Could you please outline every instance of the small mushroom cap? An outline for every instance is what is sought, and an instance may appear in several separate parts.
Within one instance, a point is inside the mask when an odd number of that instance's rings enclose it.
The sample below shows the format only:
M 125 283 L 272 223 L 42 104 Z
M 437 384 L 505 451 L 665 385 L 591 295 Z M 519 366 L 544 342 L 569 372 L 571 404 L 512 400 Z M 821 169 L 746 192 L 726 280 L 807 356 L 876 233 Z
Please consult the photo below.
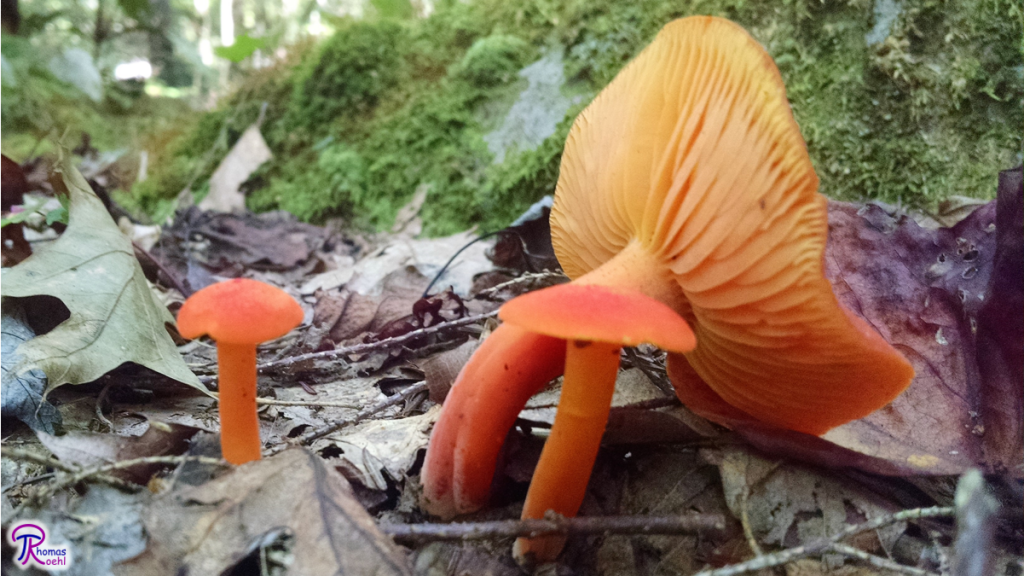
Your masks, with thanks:
M 188 298 L 180 310 L 177 320 L 179 333 L 186 338 L 195 338 L 205 334 L 219 342 L 237 344 L 256 344 L 283 336 L 302 322 L 304 316 L 302 308 L 292 297 L 282 290 L 265 283 L 249 279 L 233 279 L 208 286 L 198 291 Z
M 562 339 L 604 342 L 632 346 L 642 343 L 649 343 L 669 351 L 684 352 L 692 350 L 696 342 L 692 331 L 686 321 L 668 306 L 639 292 L 598 285 L 585 285 L 570 283 L 539 290 L 518 297 L 505 304 L 499 312 L 499 317 L 506 322 L 537 333 Z

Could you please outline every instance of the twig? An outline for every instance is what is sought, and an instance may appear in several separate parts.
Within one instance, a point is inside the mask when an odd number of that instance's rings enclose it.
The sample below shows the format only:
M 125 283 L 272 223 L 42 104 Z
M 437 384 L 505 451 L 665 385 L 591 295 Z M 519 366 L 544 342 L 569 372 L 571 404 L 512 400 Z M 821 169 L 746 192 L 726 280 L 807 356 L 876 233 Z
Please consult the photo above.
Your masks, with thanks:
M 0 456 L 8 458 L 31 462 L 66 472 L 75 472 L 77 469 L 55 459 L 22 449 L 6 447 L 0 447 Z
M 677 516 L 619 516 L 570 518 L 555 516 L 542 519 L 511 520 L 465 523 L 384 524 L 379 527 L 383 532 L 402 542 L 413 543 L 446 540 L 475 540 L 522 536 L 533 537 L 554 534 L 686 534 L 710 531 L 719 532 L 725 529 L 725 517 L 720 514 L 690 514 Z
M 838 543 L 834 543 L 828 549 L 829 552 L 833 552 L 868 563 L 874 567 L 912 576 L 937 576 L 939 574 L 917 568 L 903 565 L 888 559 L 875 555 L 869 553 L 849 545 Z
M 172 288 L 176 289 L 183 297 L 188 298 L 193 292 L 183 284 L 176 274 L 172 273 L 163 263 L 149 252 L 141 247 L 133 239 L 132 244 L 137 258 L 141 255 L 147 259 L 157 267 L 158 271 L 164 274 Z
M 401 392 L 367 408 L 350 418 L 338 421 L 315 429 L 294 439 L 290 439 L 268 450 L 267 456 L 272 456 L 294 445 L 305 445 L 345 427 L 356 424 L 383 410 L 399 404 L 420 393 L 429 390 L 425 381 L 410 386 Z
M 756 557 L 762 557 L 764 553 L 756 539 L 749 519 L 748 507 L 749 497 L 749 487 L 745 485 L 741 493 L 740 504 L 740 512 L 741 510 L 740 520 L 744 535 L 749 547 Z
M 834 545 L 846 538 L 860 533 L 877 529 L 897 522 L 937 517 L 950 517 L 955 515 L 955 509 L 951 507 L 933 507 L 906 510 L 892 514 L 882 516 L 860 524 L 850 526 L 829 538 L 823 538 L 801 546 L 769 554 L 744 562 L 716 569 L 699 572 L 696 576 L 735 576 L 786 564 L 804 558 L 828 552 L 844 553 L 839 550 L 833 550 Z
M 4 519 L 0 519 L 0 527 L 9 524 L 25 509 L 29 502 L 42 500 L 55 492 L 69 487 L 92 478 L 106 482 L 103 478 L 112 478 L 107 476 L 110 472 L 143 465 L 154 464 L 177 464 L 190 461 L 224 466 L 231 465 L 218 458 L 211 458 L 207 456 L 148 456 L 141 458 L 135 458 L 89 468 L 65 470 L 71 472 L 71 476 L 58 480 L 39 489 L 37 493 L 18 504 Z M 122 488 L 137 489 L 136 485 L 115 478 Z M 63 464 L 61 469 L 68 468 L 67 464 Z
M 115 462 L 78 471 L 70 477 L 57 482 L 50 486 L 51 492 L 64 487 L 73 485 L 95 476 L 115 471 L 129 469 L 137 466 L 159 464 L 179 464 L 190 461 L 208 465 L 229 466 L 225 460 L 203 456 L 177 455 L 175 456 L 151 456 Z
M 486 289 L 482 290 L 475 295 L 476 298 L 489 298 L 501 290 L 524 284 L 528 285 L 551 280 L 568 280 L 568 278 L 564 273 L 558 272 L 545 271 L 537 273 L 527 273 L 520 276 Z
M 80 467 L 68 465 L 54 458 L 41 455 L 25 450 L 17 448 L 4 447 L 0 447 L 0 455 L 6 458 L 30 462 L 71 474 L 81 471 Z M 109 476 L 102 475 L 96 478 L 99 481 L 123 489 L 130 489 L 135 485 L 121 479 Z
M 337 349 L 294 356 L 281 360 L 264 363 L 258 367 L 258 372 L 263 373 L 267 371 L 286 367 L 303 362 L 324 359 L 331 359 L 352 354 L 356 354 L 385 349 L 401 345 L 424 336 L 443 331 L 447 329 L 473 324 L 496 316 L 497 310 L 489 313 L 471 316 L 455 320 L 448 321 L 425 328 L 412 331 L 403 335 L 374 342 L 350 346 Z M 207 384 L 216 381 L 216 376 L 199 376 L 201 383 Z
M 274 399 L 257 397 L 256 401 L 258 405 L 295 406 L 335 407 L 340 408 L 357 409 L 359 405 L 350 404 L 339 402 L 327 402 L 314 400 L 294 401 L 286 401 Z

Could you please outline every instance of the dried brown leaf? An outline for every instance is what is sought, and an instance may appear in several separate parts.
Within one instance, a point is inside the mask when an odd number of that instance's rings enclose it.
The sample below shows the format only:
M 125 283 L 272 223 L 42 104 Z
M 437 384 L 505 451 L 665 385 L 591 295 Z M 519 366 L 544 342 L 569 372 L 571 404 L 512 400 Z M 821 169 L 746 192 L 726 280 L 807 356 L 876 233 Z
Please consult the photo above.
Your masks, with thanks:
M 170 424 L 151 420 L 147 429 L 140 436 L 130 436 L 107 433 L 99 433 L 72 431 L 60 436 L 55 436 L 40 432 L 36 432 L 40 442 L 61 461 L 70 464 L 86 467 L 100 466 L 114 462 L 151 456 L 176 455 L 184 453 L 187 449 L 189 440 L 200 429 L 178 424 Z M 124 470 L 114 471 L 112 475 L 140 484 L 145 484 L 154 473 L 162 467 L 160 464 L 151 466 L 139 466 Z
M 432 356 L 416 363 L 425 375 L 425 379 L 430 391 L 430 399 L 438 404 L 442 403 L 460 371 L 480 344 L 480 340 L 469 340 L 458 347 Z
M 354 498 L 348 482 L 317 456 L 305 450 L 291 449 L 270 458 L 237 467 L 222 476 L 198 487 L 184 487 L 157 497 L 143 514 L 143 522 L 149 537 L 147 551 L 120 565 L 114 573 L 136 576 L 174 574 L 220 574 L 237 564 L 267 536 L 285 531 L 294 539 L 290 549 L 292 560 L 285 573 L 292 575 L 343 574 L 354 576 L 409 575 L 411 570 L 403 553 L 378 530 L 373 520 Z
M 727 447 L 704 452 L 707 458 L 719 467 L 727 504 L 736 519 L 746 516 L 754 536 L 760 543 L 790 548 L 833 535 L 847 526 L 896 511 L 896 507 L 877 496 L 837 477 L 823 475 L 811 469 L 767 459 L 743 447 Z M 889 550 L 907 527 L 902 523 L 897 523 L 879 530 L 857 542 L 862 548 Z M 842 559 L 836 559 L 830 566 L 837 567 Z

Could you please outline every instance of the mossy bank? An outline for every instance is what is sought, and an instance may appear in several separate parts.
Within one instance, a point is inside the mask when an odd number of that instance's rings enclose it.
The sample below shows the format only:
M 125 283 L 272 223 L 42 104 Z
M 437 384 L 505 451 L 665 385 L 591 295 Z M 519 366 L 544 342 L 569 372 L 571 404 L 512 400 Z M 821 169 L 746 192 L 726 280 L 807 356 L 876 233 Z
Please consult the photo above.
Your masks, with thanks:
M 1024 116 L 1024 68 L 1021 57 L 1022 9 L 1016 0 L 802 0 L 612 1 L 478 0 L 471 2 L 440 2 L 428 19 L 352 22 L 290 63 L 252 73 L 239 90 L 177 140 L 155 176 L 133 189 L 133 199 L 150 212 L 166 205 L 187 184 L 200 194 L 216 163 L 267 103 L 262 132 L 276 157 L 247 182 L 248 205 L 255 210 L 282 208 L 313 221 L 339 215 L 360 226 L 384 226 L 419 187 L 428 187 L 424 218 L 428 234 L 444 234 L 476 225 L 485 231 L 505 226 L 535 200 L 554 189 L 563 142 L 574 117 L 670 19 L 693 14 L 712 14 L 738 21 L 765 45 L 777 63 L 826 195 L 839 199 L 877 199 L 925 208 L 950 195 L 992 196 L 998 171 L 1020 162 Z

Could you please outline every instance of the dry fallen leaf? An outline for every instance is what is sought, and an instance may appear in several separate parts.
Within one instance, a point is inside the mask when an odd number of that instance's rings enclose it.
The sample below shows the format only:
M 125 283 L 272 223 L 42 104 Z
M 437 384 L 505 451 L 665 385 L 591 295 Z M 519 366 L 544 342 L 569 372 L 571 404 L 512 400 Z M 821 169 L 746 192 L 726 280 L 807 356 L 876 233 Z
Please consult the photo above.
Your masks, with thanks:
M 866 417 L 828 432 L 823 438 L 838 445 L 895 464 L 910 473 L 956 474 L 982 461 L 979 410 L 980 381 L 974 338 L 977 312 L 985 298 L 994 252 L 995 205 L 985 205 L 953 227 L 927 231 L 907 217 L 894 217 L 872 204 L 863 207 L 834 203 L 830 207 L 830 241 L 826 256 L 826 271 L 841 302 L 872 325 L 912 362 L 917 374 L 910 388 L 890 405 Z
M 408 575 L 412 573 L 404 553 L 379 531 L 373 520 L 354 498 L 348 482 L 312 452 L 293 448 L 270 458 L 236 467 L 224 475 L 198 487 L 183 487 L 156 497 L 141 516 L 150 541 L 145 552 L 115 568 L 114 574 L 138 576 L 174 574 L 223 574 L 270 540 L 284 540 L 291 561 L 282 573 L 291 575 L 342 574 L 353 576 Z
M 443 402 L 456 378 L 459 373 L 480 344 L 480 340 L 470 340 L 457 347 L 416 362 L 417 366 L 423 370 L 426 382 L 430 391 L 430 399 L 439 404 Z
M 427 446 L 430 431 L 440 412 L 440 406 L 434 406 L 424 414 L 389 420 L 372 420 L 344 428 L 313 443 L 312 448 L 318 453 L 328 446 L 339 448 L 343 453 L 340 457 L 350 464 L 350 469 L 360 472 L 359 480 L 367 487 L 378 490 L 387 490 L 387 484 L 380 481 L 380 469 L 385 470 L 394 479 L 403 478 L 416 460 L 417 452 Z
M 746 421 L 729 425 L 754 445 L 769 452 L 833 467 L 849 467 L 889 475 L 958 474 L 975 465 L 1020 476 L 1019 462 L 1024 453 L 1019 435 L 1024 396 L 1020 383 L 1024 369 L 1024 332 L 1014 320 L 1024 315 L 1024 281 L 1018 264 L 1024 251 L 1024 238 L 1012 219 L 1022 220 L 1020 183 L 1017 179 L 1016 192 L 1001 193 L 999 203 L 988 203 L 951 228 L 925 229 L 904 215 L 894 215 L 875 205 L 830 204 L 830 236 L 825 258 L 826 271 L 838 299 L 854 313 L 862 317 L 909 359 L 917 374 L 909 389 L 889 405 L 860 420 L 838 427 L 820 438 Z M 996 269 L 997 236 L 1003 254 L 1018 254 Z M 1000 235 L 995 223 L 1000 214 L 1008 223 Z
M 27 324 L 20 306 L 5 303 L 2 316 L 2 356 L 0 360 L 2 364 L 2 393 L 0 393 L 0 405 L 3 417 L 15 417 L 29 425 L 32 429 L 54 434 L 61 430 L 61 415 L 54 405 L 44 399 L 42 395 L 46 385 L 46 378 L 44 373 L 38 370 L 32 370 L 19 374 L 14 368 L 23 358 L 17 351 L 19 346 L 36 335 Z
M 241 211 L 245 209 L 245 199 L 239 188 L 257 168 L 274 156 L 261 135 L 258 122 L 248 127 L 218 166 L 209 180 L 210 190 L 208 194 L 199 204 L 199 209 L 223 212 Z
M 1019 321 L 1024 315 L 1024 242 L 1024 178 L 1022 168 L 1000 172 L 996 219 L 996 242 L 992 276 L 987 298 L 978 313 L 977 347 L 982 389 L 981 417 L 986 428 L 983 443 L 985 461 L 996 470 L 1020 469 L 1020 464 L 1024 459 L 1024 396 L 1020 387 L 1024 379 L 1024 324 Z
M 734 446 L 705 452 L 706 457 L 719 467 L 727 504 L 736 519 L 746 515 L 755 538 L 764 544 L 790 548 L 834 535 L 849 525 L 897 511 L 894 505 L 840 477 L 827 475 L 795 464 L 769 460 L 747 448 Z M 906 528 L 905 523 L 895 523 L 858 539 L 857 545 L 870 551 L 890 550 Z M 826 555 L 826 561 L 834 568 L 843 562 L 841 558 L 830 559 Z
M 150 421 L 147 429 L 139 436 L 73 431 L 57 436 L 36 432 L 40 442 L 62 462 L 87 468 L 109 464 L 115 462 L 151 456 L 178 455 L 187 451 L 189 439 L 200 429 L 178 424 Z M 124 470 L 115 471 L 111 474 L 139 484 L 145 484 L 153 474 L 165 465 L 138 466 Z
M 179 239 L 194 241 L 197 237 L 209 241 L 209 247 L 201 251 L 193 251 L 188 254 L 203 260 L 203 264 L 212 269 L 217 270 L 240 264 L 246 267 L 267 270 L 290 270 L 307 261 L 325 242 L 329 234 L 326 229 L 298 221 L 291 215 L 284 212 L 225 214 L 201 211 L 192 208 L 178 216 L 169 232 Z M 174 247 L 164 246 L 168 252 L 166 259 L 173 261 L 188 260 L 183 255 L 174 253 Z
M 135 257 L 131 243 L 119 230 L 100 201 L 71 162 L 69 154 L 65 151 L 57 164 L 69 193 L 70 221 L 66 230 L 55 242 L 39 250 L 30 258 L 4 273 L 4 297 L 52 296 L 61 300 L 70 311 L 70 318 L 51 331 L 20 346 L 18 350 L 26 359 L 25 367 L 38 367 L 46 373 L 48 381 L 46 393 L 60 385 L 90 382 L 126 362 L 133 362 L 204 391 L 204 387 L 186 366 L 164 325 L 173 323 L 173 317 L 154 296 Z

